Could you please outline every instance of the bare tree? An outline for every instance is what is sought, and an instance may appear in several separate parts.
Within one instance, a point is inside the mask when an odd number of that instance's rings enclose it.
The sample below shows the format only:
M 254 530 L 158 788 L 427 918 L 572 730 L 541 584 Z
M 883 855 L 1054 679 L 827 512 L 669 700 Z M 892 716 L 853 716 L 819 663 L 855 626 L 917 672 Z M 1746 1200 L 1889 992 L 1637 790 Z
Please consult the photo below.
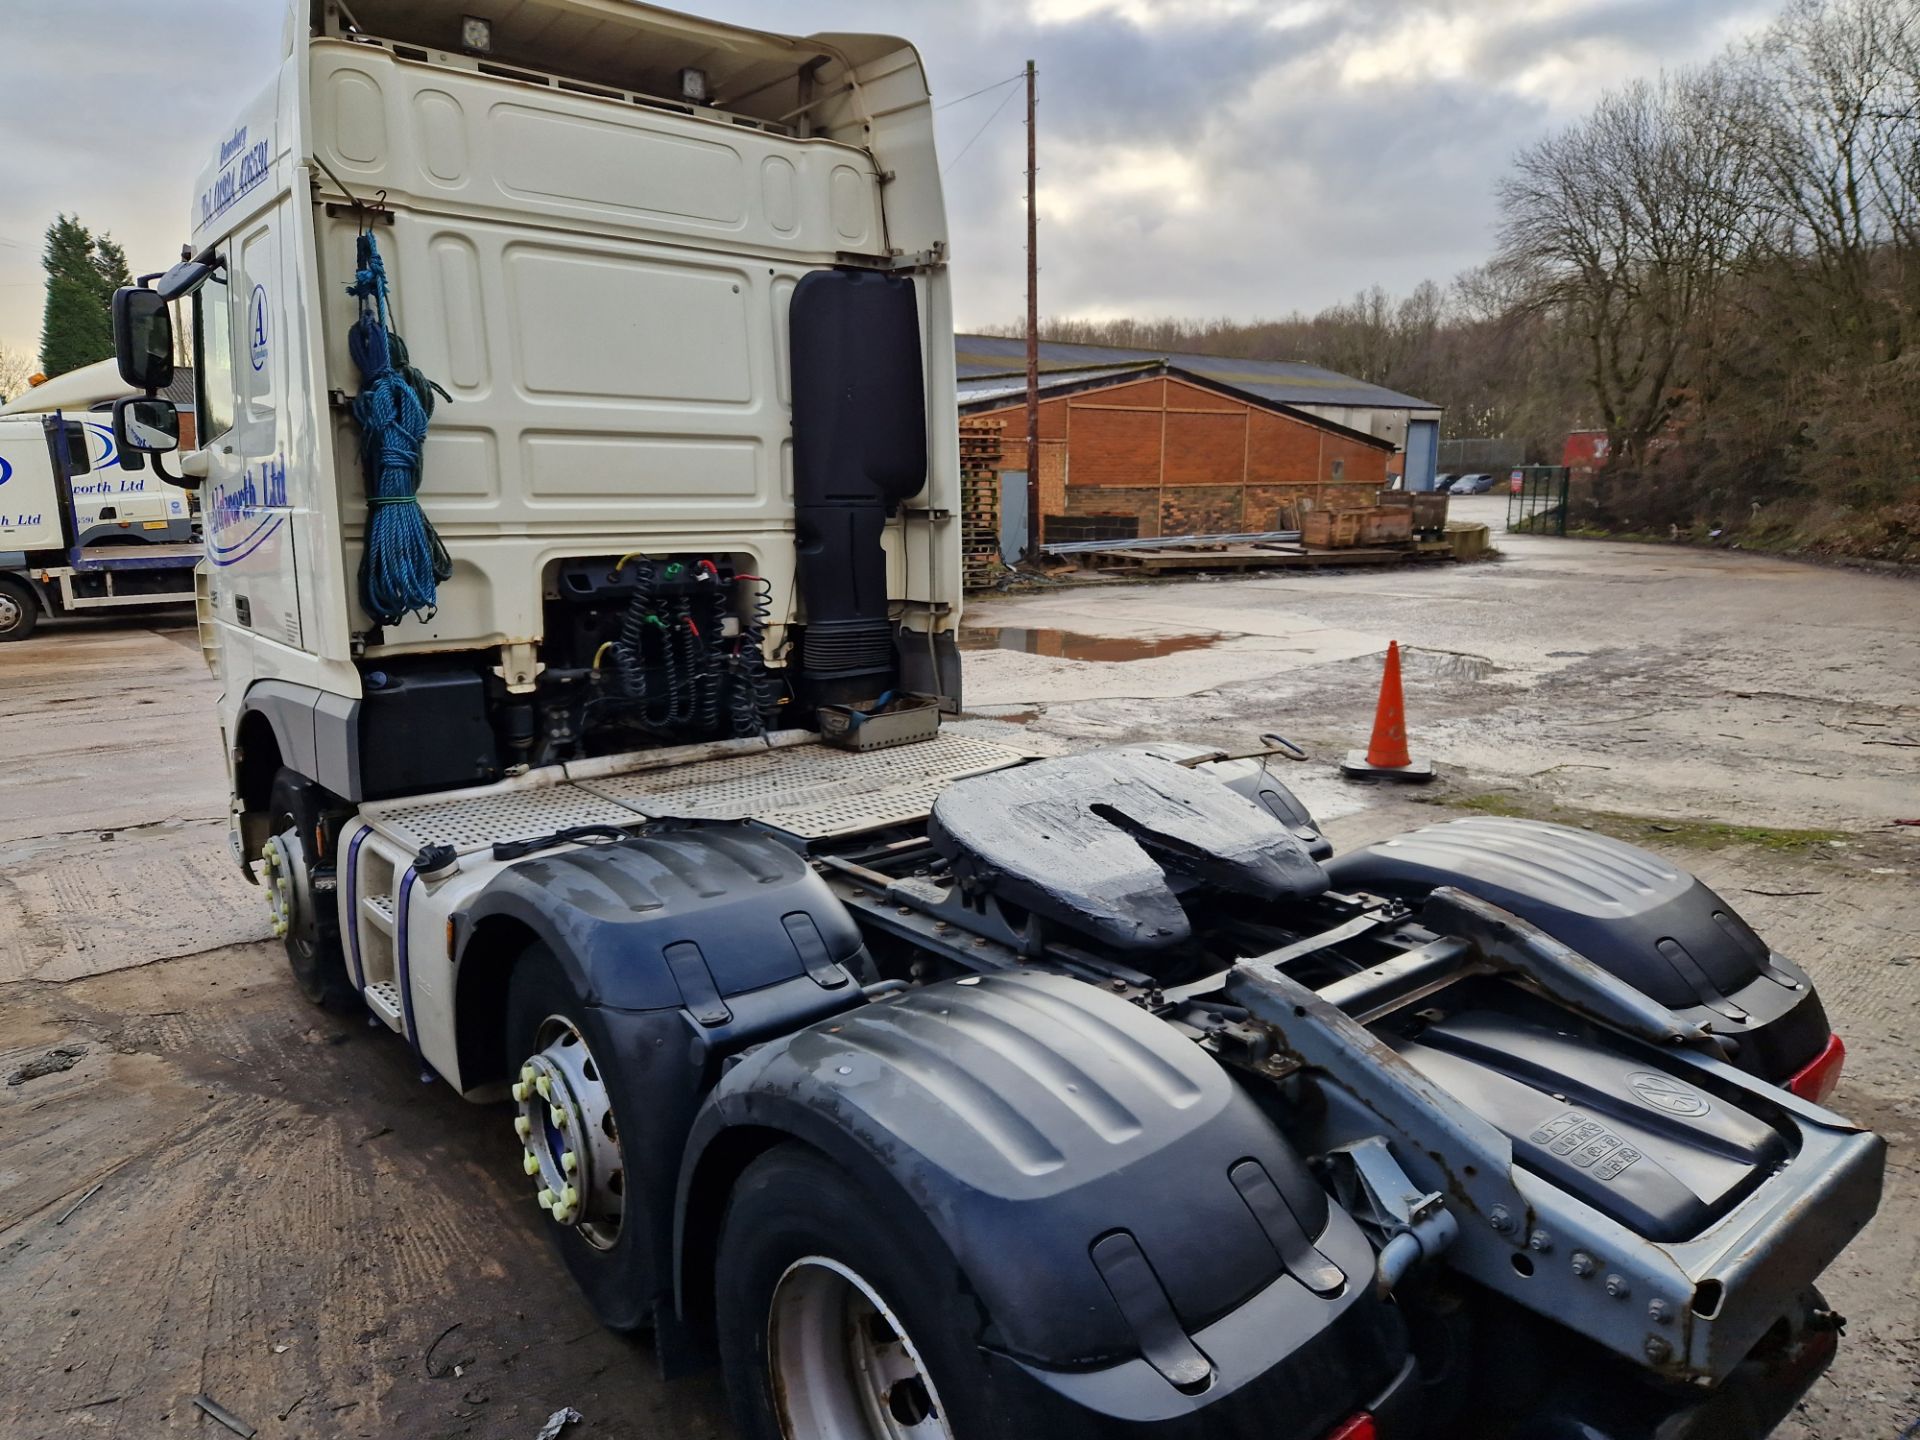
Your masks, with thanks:
M 32 354 L 0 344 L 0 401 L 15 398 L 29 388 L 29 379 L 38 369 Z
M 1744 123 L 1753 103 L 1750 88 L 1735 67 L 1722 64 L 1653 81 L 1639 81 L 1604 97 L 1588 118 L 1522 152 L 1499 193 L 1504 219 L 1497 265 L 1523 293 L 1525 305 L 1565 315 L 1585 341 L 1586 378 L 1615 454 L 1634 464 L 1688 403 L 1710 386 L 1724 286 L 1750 255 L 1758 164 Z
M 1891 359 L 1903 348 L 1899 310 L 1885 305 L 1886 261 L 1894 250 L 1912 253 L 1920 242 L 1920 150 L 1914 138 L 1920 111 L 1920 21 L 1910 0 L 1796 0 L 1745 55 L 1765 100 L 1758 150 L 1763 160 L 1770 236 L 1794 263 L 1799 283 L 1823 302 L 1808 312 L 1820 341 L 1836 358 Z M 1912 276 L 1893 276 L 1893 284 L 1910 288 Z

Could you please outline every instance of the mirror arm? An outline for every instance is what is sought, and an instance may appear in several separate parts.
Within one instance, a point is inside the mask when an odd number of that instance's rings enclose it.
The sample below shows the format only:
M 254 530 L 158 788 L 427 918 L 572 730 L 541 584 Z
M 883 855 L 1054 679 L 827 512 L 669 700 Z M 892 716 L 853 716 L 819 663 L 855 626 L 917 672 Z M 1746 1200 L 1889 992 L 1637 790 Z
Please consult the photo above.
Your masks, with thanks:
M 177 474 L 169 473 L 164 465 L 161 452 L 155 451 L 147 455 L 158 478 L 168 483 L 187 490 L 197 490 L 202 485 L 202 477 L 190 475 L 184 472 Z

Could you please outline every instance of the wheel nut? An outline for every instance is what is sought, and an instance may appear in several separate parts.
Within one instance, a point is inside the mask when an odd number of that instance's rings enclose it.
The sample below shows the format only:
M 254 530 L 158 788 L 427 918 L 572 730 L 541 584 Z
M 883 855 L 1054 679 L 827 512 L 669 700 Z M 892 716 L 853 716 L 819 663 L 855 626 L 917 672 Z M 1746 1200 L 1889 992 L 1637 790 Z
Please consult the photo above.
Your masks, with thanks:
M 525 1150 L 523 1154 L 523 1172 L 530 1177 L 538 1174 L 540 1169 L 537 1157 L 531 1150 Z
M 555 1128 L 563 1130 L 566 1126 L 566 1113 L 557 1107 L 549 1107 L 549 1117 Z
M 536 1195 L 537 1204 L 544 1210 L 552 1210 L 555 1200 L 554 1193 L 549 1189 L 543 1188 Z
M 534 1081 L 535 1088 L 540 1096 L 544 1099 L 551 1099 L 551 1085 L 550 1078 L 544 1074 L 539 1074 Z
M 521 1081 L 531 1084 L 538 1074 L 534 1066 L 529 1063 L 523 1065 L 519 1077 Z
M 572 1186 L 566 1186 L 561 1194 L 561 1201 L 564 1207 L 570 1210 L 578 1205 L 580 1197 L 578 1189 Z
M 516 1082 L 511 1088 L 510 1092 L 513 1100 L 517 1103 L 523 1103 L 528 1097 L 529 1091 L 526 1082 Z
M 523 1142 L 530 1138 L 531 1126 L 530 1119 L 523 1115 L 515 1116 L 514 1125 L 516 1133 Z
M 568 1151 L 561 1156 L 561 1167 L 568 1176 L 575 1173 L 578 1167 L 578 1158 L 576 1152 Z

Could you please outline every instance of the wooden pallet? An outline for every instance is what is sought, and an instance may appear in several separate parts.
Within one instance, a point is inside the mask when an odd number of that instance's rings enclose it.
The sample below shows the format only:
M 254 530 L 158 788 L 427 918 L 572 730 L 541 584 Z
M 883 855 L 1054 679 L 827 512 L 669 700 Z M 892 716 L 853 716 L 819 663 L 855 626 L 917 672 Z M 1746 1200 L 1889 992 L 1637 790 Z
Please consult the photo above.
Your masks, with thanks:
M 1298 568 L 1322 568 L 1331 566 L 1396 564 L 1411 557 L 1410 549 L 1344 547 L 1336 549 L 1319 549 L 1303 546 L 1265 545 L 1257 546 L 1216 546 L 1166 547 L 1149 550 L 1123 550 L 1083 553 L 1075 558 L 1082 564 L 1107 570 L 1149 575 L 1213 569 Z
M 1000 475 L 1004 422 L 973 419 L 961 420 L 959 433 L 963 584 L 972 590 L 992 584 L 1005 570 L 999 547 L 1000 509 Z

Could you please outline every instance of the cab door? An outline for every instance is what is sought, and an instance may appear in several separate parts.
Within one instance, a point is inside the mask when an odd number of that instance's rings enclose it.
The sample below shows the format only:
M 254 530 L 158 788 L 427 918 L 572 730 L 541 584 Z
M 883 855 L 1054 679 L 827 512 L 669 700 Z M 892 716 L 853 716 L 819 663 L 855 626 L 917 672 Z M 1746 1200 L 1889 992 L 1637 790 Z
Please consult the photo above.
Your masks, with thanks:
M 225 262 L 195 295 L 195 335 L 202 445 L 209 455 L 205 520 L 208 558 L 216 573 L 217 614 L 220 620 L 280 645 L 305 649 L 296 563 L 296 528 L 281 428 L 284 366 L 278 354 L 279 311 L 276 301 L 282 208 L 267 212 L 230 238 L 222 257 Z

